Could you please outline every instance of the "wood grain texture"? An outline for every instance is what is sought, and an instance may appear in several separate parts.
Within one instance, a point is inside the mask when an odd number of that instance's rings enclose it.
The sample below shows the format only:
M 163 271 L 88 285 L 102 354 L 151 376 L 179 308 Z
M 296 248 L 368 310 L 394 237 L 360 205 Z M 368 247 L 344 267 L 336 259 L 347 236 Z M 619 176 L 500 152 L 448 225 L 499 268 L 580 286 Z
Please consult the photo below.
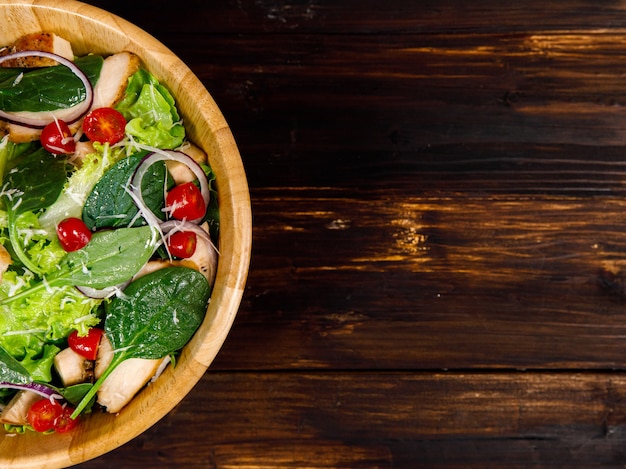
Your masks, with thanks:
M 625 5 L 614 0 L 551 2 L 352 0 L 182 0 L 175 5 L 159 0 L 146 4 L 111 0 L 91 1 L 143 27 L 177 53 L 211 91 L 235 135 L 250 184 L 254 227 L 251 271 L 235 324 L 211 369 L 183 403 L 145 435 L 84 467 L 341 467 L 345 468 L 486 467 L 623 467 L 626 462 L 624 392 L 625 351 L 626 168 Z
M 210 373 L 203 378 L 196 390 L 164 422 L 116 452 L 116 458 L 96 460 L 83 466 L 94 469 L 110 467 L 131 468 L 149 461 L 161 467 L 218 468 L 222 467 L 339 468 L 443 467 L 499 467 L 506 461 L 507 466 L 522 468 L 537 464 L 548 466 L 571 467 L 618 466 L 623 461 L 626 439 L 624 406 L 626 383 L 623 376 L 607 373 L 408 373 L 404 372 L 312 373 Z M 235 408 L 239 411 L 236 419 L 230 411 Z M 202 441 L 189 435 L 202 435 Z

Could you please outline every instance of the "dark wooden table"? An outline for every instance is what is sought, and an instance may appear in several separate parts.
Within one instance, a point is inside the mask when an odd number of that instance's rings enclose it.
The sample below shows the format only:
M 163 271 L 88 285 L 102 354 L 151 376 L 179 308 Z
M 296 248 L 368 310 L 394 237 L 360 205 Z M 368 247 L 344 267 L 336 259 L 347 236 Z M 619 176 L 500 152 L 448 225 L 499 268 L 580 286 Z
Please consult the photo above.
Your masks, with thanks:
M 617 1 L 545 1 L 215 0 L 150 1 L 104 0 L 91 2 L 136 23 L 166 44 L 195 71 L 220 105 L 238 142 L 251 187 L 254 227 L 252 267 L 240 312 L 218 359 L 186 399 L 173 412 L 139 438 L 83 466 L 87 468 L 185 467 L 190 468 L 373 468 L 539 466 L 626 466 L 626 5 Z

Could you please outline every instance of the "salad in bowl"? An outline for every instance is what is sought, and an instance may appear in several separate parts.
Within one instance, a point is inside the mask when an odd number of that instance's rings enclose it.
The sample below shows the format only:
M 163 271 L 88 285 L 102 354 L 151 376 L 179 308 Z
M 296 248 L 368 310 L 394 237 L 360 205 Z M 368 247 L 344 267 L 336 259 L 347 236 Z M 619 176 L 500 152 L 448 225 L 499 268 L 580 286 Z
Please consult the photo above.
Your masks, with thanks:
M 0 418 L 6 433 L 64 433 L 73 431 L 90 412 L 101 411 L 117 414 L 168 367 L 175 366 L 178 354 L 204 321 L 218 269 L 220 218 L 215 174 L 204 151 L 190 139 L 172 92 L 144 67 L 141 57 L 130 51 L 76 54 L 72 44 L 60 35 L 45 31 L 23 35 L 0 49 Z

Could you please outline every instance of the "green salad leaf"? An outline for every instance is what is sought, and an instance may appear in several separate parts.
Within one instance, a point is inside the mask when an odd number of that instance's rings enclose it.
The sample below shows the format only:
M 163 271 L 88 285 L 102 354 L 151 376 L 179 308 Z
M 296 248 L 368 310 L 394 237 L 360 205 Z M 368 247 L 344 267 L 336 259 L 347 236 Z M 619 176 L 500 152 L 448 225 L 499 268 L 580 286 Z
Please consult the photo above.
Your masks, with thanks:
M 97 325 L 100 321 L 98 310 L 100 300 L 87 298 L 73 287 L 43 289 L 37 293 L 26 297 L 9 305 L 0 305 L 0 346 L 21 363 L 30 373 L 33 379 L 45 382 L 50 381 L 52 360 L 58 349 L 54 344 L 60 344 L 74 328 L 84 335 L 89 328 Z M 28 288 L 34 281 L 35 277 L 29 272 L 20 275 L 14 270 L 9 270 L 2 275 L 2 283 L 0 283 L 0 298 L 10 298 L 18 291 Z
M 68 108 L 78 104 L 85 99 L 86 92 L 84 84 L 69 68 L 61 65 L 47 67 L 35 68 L 6 68 L 0 67 L 0 108 L 6 112 L 17 112 L 24 111 L 37 112 Z M 83 57 L 76 58 L 74 62 L 85 74 L 93 86 L 98 82 L 103 62 L 103 57 L 96 55 L 88 55 Z
M 30 286 L 0 300 L 0 305 L 7 305 L 37 294 L 59 287 L 83 286 L 99 289 L 115 286 L 128 280 L 150 259 L 157 246 L 157 235 L 156 230 L 149 226 L 134 228 L 122 228 L 115 230 L 101 231 L 93 234 L 91 241 L 83 248 L 69 253 L 63 258 L 55 272 Z
M 8 232 L 12 250 L 25 267 L 38 274 L 42 274 L 42 269 L 34 262 L 30 258 L 25 251 L 25 244 L 17 222 L 20 214 L 38 211 L 52 204 L 58 197 L 65 183 L 66 175 L 66 159 L 56 157 L 42 148 L 23 157 L 16 166 L 7 174 L 7 182 L 3 188 L 3 197 L 7 210 L 9 228 Z M 39 177 L 32 177 L 35 173 Z
M 10 167 L 11 163 L 24 154 L 30 153 L 37 149 L 38 147 L 36 142 L 16 143 L 9 141 L 8 135 L 5 135 L 0 141 L 0 182 L 3 182 L 5 173 L 8 167 Z
M 105 331 L 115 352 L 112 361 L 77 407 L 72 416 L 74 418 L 79 415 L 97 392 L 104 381 L 120 363 L 129 358 L 158 359 L 176 351 L 186 344 L 204 319 L 211 288 L 203 275 L 194 269 L 179 266 L 160 269 L 137 279 L 126 288 L 122 296 L 114 298 L 106 307 Z
M 107 144 L 94 143 L 94 153 L 85 156 L 79 168 L 75 169 L 68 177 L 59 196 L 53 204 L 48 207 L 39 219 L 42 228 L 50 232 L 54 231 L 59 222 L 68 217 L 75 217 L 80 218 L 83 205 L 88 195 L 99 180 L 117 161 L 125 157 L 125 152 L 123 148 L 112 148 Z
M 8 201 L 8 206 L 11 214 L 18 215 L 27 211 L 37 211 L 49 206 L 57 199 L 65 183 L 67 171 L 67 164 L 65 158 L 55 156 L 41 148 L 22 158 L 15 168 L 11 170 L 7 176 L 8 190 L 15 191 L 11 194 L 5 189 L 4 194 Z M 37 173 L 37 177 L 32 176 Z
M 126 132 L 140 143 L 163 149 L 173 149 L 178 147 L 183 143 L 185 136 L 185 130 L 182 124 L 172 96 L 166 88 L 160 84 L 154 76 L 144 69 L 141 69 L 131 76 L 124 99 L 114 107 L 127 118 Z
M 119 161 L 108 171 L 100 179 L 86 198 L 82 212 L 82 219 L 90 229 L 113 228 L 125 226 L 137 226 L 145 222 L 138 214 L 138 208 L 128 192 L 128 184 L 137 167 L 148 152 L 141 151 Z M 148 168 L 148 172 L 142 183 L 142 193 L 144 201 L 149 209 L 159 218 L 164 219 L 165 215 L 161 209 L 165 204 L 164 189 L 168 183 L 168 175 L 166 166 L 162 161 Z
M 17 384 L 26 384 L 32 382 L 32 379 L 27 369 L 1 346 L 0 347 L 0 365 L 0 382 L 7 382 Z

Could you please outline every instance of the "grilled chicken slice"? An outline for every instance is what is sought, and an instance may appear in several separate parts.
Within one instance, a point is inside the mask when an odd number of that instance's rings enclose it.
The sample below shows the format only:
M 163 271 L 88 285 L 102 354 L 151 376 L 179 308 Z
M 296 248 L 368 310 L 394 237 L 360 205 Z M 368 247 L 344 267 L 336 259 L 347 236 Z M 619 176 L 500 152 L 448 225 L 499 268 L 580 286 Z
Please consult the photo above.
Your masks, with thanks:
M 92 109 L 103 107 L 112 107 L 122 99 L 126 90 L 130 76 L 139 70 L 140 66 L 140 58 L 132 52 L 124 51 L 108 56 L 104 61 L 99 79 L 94 89 L 94 101 L 92 105 Z
M 131 358 L 120 363 L 104 381 L 97 394 L 97 402 L 110 413 L 117 413 L 144 387 L 157 372 L 164 359 L 153 359 Z M 99 346 L 95 372 L 97 378 L 106 370 L 113 357 L 112 347 L 106 336 L 103 336 Z
M 94 365 L 92 361 L 88 360 L 68 347 L 57 354 L 54 359 L 53 363 L 56 371 L 65 387 L 80 383 L 91 381 L 93 377 L 93 371 Z
M 196 178 L 195 174 L 191 171 L 187 165 L 176 161 L 168 160 L 166 164 L 168 170 L 173 179 L 176 184 L 181 184 L 194 181 Z M 189 156 L 199 164 L 205 164 L 208 162 L 206 153 L 202 149 L 195 145 L 190 143 L 188 143 L 180 150 Z
M 42 399 L 41 396 L 33 392 L 21 390 L 8 403 L 0 415 L 0 423 L 15 425 L 28 425 L 27 415 L 30 408 L 34 403 Z
M 215 247 L 205 239 L 197 235 L 197 242 L 196 249 L 193 255 L 185 260 L 192 263 L 193 263 L 198 271 L 204 275 L 210 285 L 213 285 L 217 271 L 218 258 L 218 254 Z M 204 223 L 201 227 L 208 233 L 208 224 Z
M 0 56 L 4 56 L 16 52 L 38 50 L 36 51 L 50 52 L 61 56 L 69 60 L 74 60 L 74 55 L 73 50 L 70 42 L 63 38 L 53 33 L 45 32 L 38 32 L 30 34 L 21 37 L 11 45 L 0 50 Z M 57 62 L 47 58 L 33 56 L 17 59 L 10 59 L 0 65 L 3 67 L 11 67 L 30 68 L 55 65 Z

